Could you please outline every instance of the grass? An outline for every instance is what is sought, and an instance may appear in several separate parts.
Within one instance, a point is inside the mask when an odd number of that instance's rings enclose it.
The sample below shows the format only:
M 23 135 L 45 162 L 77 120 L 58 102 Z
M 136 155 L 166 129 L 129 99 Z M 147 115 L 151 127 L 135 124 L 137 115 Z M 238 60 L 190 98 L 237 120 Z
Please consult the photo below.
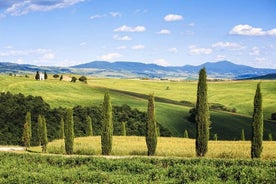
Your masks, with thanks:
M 78 81 L 74 83 L 53 79 L 49 73 L 49 79 L 44 81 L 35 81 L 32 76 L 30 78 L 20 77 L 15 77 L 0 75 L 0 91 L 5 92 L 9 91 L 12 93 L 22 93 L 26 95 L 41 96 L 52 108 L 61 106 L 71 108 L 78 105 L 86 106 L 97 105 L 102 103 L 105 90 L 110 90 L 111 101 L 113 105 L 118 105 L 127 104 L 133 108 L 136 108 L 142 111 L 146 111 L 147 105 L 147 94 L 154 93 L 156 97 L 156 113 L 157 121 L 172 132 L 173 136 L 182 137 L 185 129 L 187 129 L 191 137 L 195 137 L 195 125 L 187 120 L 189 113 L 190 106 L 179 105 L 179 101 L 188 101 L 195 104 L 196 98 L 197 81 L 167 81 L 147 80 L 113 79 L 88 78 L 88 84 L 84 84 Z M 220 139 L 233 140 L 239 140 L 241 130 L 244 129 L 246 138 L 250 138 L 251 132 L 251 116 L 253 109 L 253 100 L 256 86 L 258 81 L 223 81 L 221 82 L 208 82 L 208 94 L 209 102 L 222 104 L 230 108 L 236 108 L 238 112 L 234 114 L 217 111 L 212 111 L 211 116 L 212 125 L 211 132 L 211 136 L 216 133 Z M 262 87 L 264 106 L 264 116 L 266 120 L 270 118 L 271 113 L 275 112 L 276 104 L 276 93 L 272 93 L 276 90 L 276 85 L 275 81 L 262 81 Z M 264 138 L 267 139 L 267 136 L 270 132 L 275 138 L 276 126 L 276 122 L 265 121 L 264 132 Z
M 165 157 L 176 157 L 195 158 L 195 140 L 193 139 L 170 137 L 158 137 L 158 142 L 157 147 L 156 156 Z M 220 158 L 243 159 L 250 159 L 250 148 L 251 144 L 250 141 L 209 141 L 209 149 L 206 158 Z M 113 136 L 113 142 L 112 155 L 121 156 L 134 156 L 132 155 L 147 156 L 147 149 L 145 139 L 145 137 L 129 136 Z M 88 155 L 101 155 L 101 149 L 100 136 L 91 136 L 89 137 L 85 137 L 75 138 L 74 151 L 75 154 Z M 267 160 L 272 159 L 276 159 L 276 151 L 275 153 L 276 141 L 263 141 L 263 147 L 262 159 Z M 65 154 L 64 149 L 64 140 L 56 140 L 48 144 L 48 152 L 51 153 Z M 34 147 L 30 150 L 39 152 L 41 151 L 41 147 Z

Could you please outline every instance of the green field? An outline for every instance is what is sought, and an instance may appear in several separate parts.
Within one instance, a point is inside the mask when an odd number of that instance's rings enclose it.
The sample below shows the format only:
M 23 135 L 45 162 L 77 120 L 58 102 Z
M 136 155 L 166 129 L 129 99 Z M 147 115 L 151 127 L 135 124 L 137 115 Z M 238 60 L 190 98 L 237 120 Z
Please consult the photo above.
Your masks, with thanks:
M 154 93 L 156 97 L 156 111 L 157 121 L 172 132 L 173 136 L 182 136 L 185 129 L 187 129 L 191 137 L 195 137 L 195 125 L 187 120 L 191 106 L 186 106 L 179 101 L 195 103 L 197 83 L 196 81 L 170 81 L 148 80 L 114 79 L 110 79 L 88 78 L 88 85 L 80 82 L 73 83 L 51 78 L 44 81 L 35 81 L 32 77 L 28 78 L 22 77 L 15 77 L 0 75 L 0 89 L 2 92 L 21 93 L 25 95 L 42 96 L 45 101 L 52 107 L 72 107 L 77 105 L 88 106 L 101 104 L 103 100 L 103 94 L 108 88 L 110 91 L 111 99 L 113 105 L 118 105 L 127 104 L 133 108 L 146 111 L 147 105 L 147 94 Z M 251 116 L 253 109 L 253 100 L 256 86 L 259 81 L 222 81 L 218 82 L 208 82 L 208 97 L 210 103 L 218 103 L 230 108 L 235 108 L 238 113 L 233 113 L 218 111 L 211 111 L 211 139 L 213 134 L 218 134 L 219 139 L 237 140 L 240 139 L 241 130 L 244 129 L 246 138 L 250 140 L 251 132 Z M 275 138 L 276 126 L 276 122 L 268 121 L 272 112 L 276 111 L 276 81 L 262 81 L 262 89 L 264 105 L 265 128 L 264 133 L 264 139 L 266 139 L 270 132 Z
M 0 153 L 1 160 L 0 171 L 0 183 L 38 183 L 42 184 L 63 183 L 153 183 L 227 183 L 253 183 L 274 184 L 276 179 L 275 173 L 276 171 L 276 162 L 272 161 L 229 159 L 200 159 L 158 158 L 154 157 L 146 158 L 141 157 L 125 158 L 108 157 L 66 156 L 60 156 L 32 154 Z

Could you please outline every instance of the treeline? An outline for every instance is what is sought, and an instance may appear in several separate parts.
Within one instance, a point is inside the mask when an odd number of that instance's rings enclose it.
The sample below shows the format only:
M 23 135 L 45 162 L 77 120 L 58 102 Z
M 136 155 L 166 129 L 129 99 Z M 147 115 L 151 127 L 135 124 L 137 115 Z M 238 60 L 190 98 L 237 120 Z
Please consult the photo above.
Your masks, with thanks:
M 49 141 L 60 138 L 60 125 L 61 119 L 65 117 L 66 109 L 61 107 L 57 108 L 51 108 L 40 96 L 36 97 L 30 95 L 25 97 L 23 94 L 13 94 L 9 92 L 5 93 L 0 93 L 0 144 L 19 145 L 23 145 L 23 141 L 22 138 L 26 114 L 30 111 L 31 117 L 31 126 L 32 134 L 31 145 L 39 145 L 38 124 L 38 119 L 39 115 L 44 116 L 47 122 L 47 133 Z M 126 131 L 126 135 L 146 136 L 146 129 L 147 113 L 134 109 L 127 105 L 120 106 L 113 106 L 112 110 L 113 118 L 113 135 L 123 135 L 122 131 Z M 74 129 L 75 137 L 79 137 L 88 135 L 87 128 L 87 116 L 91 117 L 93 129 L 93 135 L 101 135 L 102 121 L 102 106 L 91 106 L 87 107 L 81 106 L 74 106 L 73 111 Z M 160 136 L 171 136 L 171 132 L 160 124 L 157 122 Z M 122 129 L 123 122 L 125 125 L 125 130 Z

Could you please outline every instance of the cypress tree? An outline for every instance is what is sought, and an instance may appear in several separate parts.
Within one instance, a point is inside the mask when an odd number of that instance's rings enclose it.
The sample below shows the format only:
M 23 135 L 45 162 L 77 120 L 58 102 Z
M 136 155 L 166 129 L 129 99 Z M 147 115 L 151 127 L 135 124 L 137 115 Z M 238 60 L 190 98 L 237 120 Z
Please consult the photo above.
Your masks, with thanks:
M 87 127 L 87 131 L 86 132 L 87 136 L 93 136 L 93 135 L 92 120 L 90 116 L 87 116 L 86 121 Z
M 244 141 L 245 141 L 245 136 L 244 129 L 242 129 L 241 134 L 241 140 Z
M 60 123 L 59 137 L 60 139 L 64 139 L 65 135 L 64 137 L 64 120 L 62 117 Z
M 31 119 L 31 112 L 27 112 L 25 118 L 25 123 L 26 121 L 29 125 L 28 124 L 29 130 L 29 135 L 31 140 L 32 136 L 32 132 Z
M 122 122 L 122 136 L 126 136 L 126 122 Z
M 196 155 L 200 157 L 202 157 L 206 154 L 208 150 L 209 130 L 210 123 L 209 119 L 210 117 L 209 113 L 209 109 L 207 95 L 207 77 L 205 68 L 204 68 L 200 70 L 197 91 L 197 98 L 195 111 L 196 129 Z
M 39 72 L 37 70 L 35 77 L 36 80 L 39 80 L 40 76 L 39 77 Z
M 38 134 L 37 132 L 38 136 L 39 145 L 41 145 L 43 132 L 43 120 L 41 115 L 39 113 L 38 118 Z
M 188 132 L 185 128 L 184 134 L 184 138 L 189 138 L 188 133 Z
M 155 154 L 157 145 L 157 128 L 155 114 L 155 113 L 154 95 L 150 94 L 148 100 L 148 105 L 147 114 L 148 118 L 146 126 L 146 142 L 148 150 L 148 155 L 150 156 Z
M 25 122 L 24 126 L 22 139 L 24 143 L 25 149 L 27 150 L 30 146 L 30 138 L 29 123 L 27 122 Z
M 42 127 L 41 134 L 42 132 L 41 137 L 41 142 L 42 152 L 45 153 L 46 153 L 47 149 L 48 140 L 47 135 L 47 129 L 46 120 L 44 116 L 42 116 Z
M 107 91 L 104 96 L 103 109 L 102 125 L 101 142 L 102 154 L 104 155 L 108 155 L 111 153 L 112 147 L 113 126 L 112 115 L 112 108 L 109 92 Z
M 262 96 L 260 84 L 259 82 L 257 85 L 255 96 L 254 99 L 254 110 L 253 115 L 252 130 L 251 149 L 251 158 L 260 158 L 261 156 L 262 151 L 263 147 L 262 145 L 263 137 L 263 113 L 262 100 Z
M 64 124 L 65 142 L 65 148 L 66 154 L 73 154 L 74 140 L 74 127 L 73 114 L 73 110 L 71 109 L 67 109 L 66 117 L 65 120 Z

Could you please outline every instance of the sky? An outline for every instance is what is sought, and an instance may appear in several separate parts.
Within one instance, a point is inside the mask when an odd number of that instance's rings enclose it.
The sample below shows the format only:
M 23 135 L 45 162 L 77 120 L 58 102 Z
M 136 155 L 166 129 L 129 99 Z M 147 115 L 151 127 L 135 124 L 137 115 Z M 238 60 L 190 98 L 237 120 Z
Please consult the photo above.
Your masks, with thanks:
M 10 62 L 24 64 L 32 64 L 40 66 L 71 66 L 98 60 L 103 61 L 128 61 L 159 64 L 165 66 L 199 65 L 208 62 L 227 60 L 239 64 L 262 68 L 276 68 L 276 0 L 161 0 L 157 1 L 151 0 L 18 0 L 0 0 L 0 62 Z

